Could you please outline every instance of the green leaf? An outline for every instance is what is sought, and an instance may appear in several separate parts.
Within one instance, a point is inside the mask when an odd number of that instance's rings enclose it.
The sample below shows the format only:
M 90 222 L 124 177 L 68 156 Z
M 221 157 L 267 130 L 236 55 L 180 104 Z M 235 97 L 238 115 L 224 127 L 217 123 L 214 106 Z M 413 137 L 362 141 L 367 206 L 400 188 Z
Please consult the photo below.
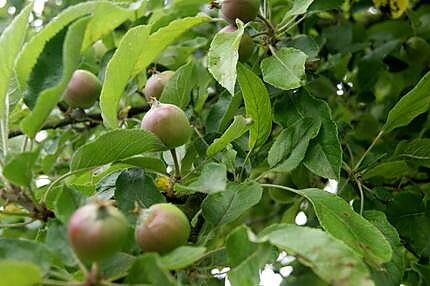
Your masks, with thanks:
M 392 255 L 392 250 L 388 242 L 380 231 L 372 224 L 357 213 L 353 211 L 346 201 L 339 197 L 331 193 L 318 189 L 305 189 L 293 191 L 296 193 L 303 196 L 310 201 L 313 206 L 321 226 L 328 232 L 336 238 L 343 241 L 357 253 L 365 258 L 366 261 L 373 264 L 379 265 L 390 260 Z
M 343 0 L 315 0 L 309 9 L 309 10 L 313 12 L 314 11 L 322 11 L 335 9 L 339 8 L 340 9 L 342 5 L 343 5 L 345 1 Z
M 129 274 L 126 279 L 126 283 L 131 284 L 147 283 L 153 285 L 173 286 L 177 284 L 167 269 L 163 268 L 159 255 L 155 253 L 149 253 L 141 256 L 136 259 L 133 265 L 129 271 Z
M 38 285 L 42 283 L 42 274 L 38 266 L 32 263 L 10 260 L 0 261 L 0 275 L 1 279 L 0 282 L 0 286 L 25 286 Z
M 202 203 L 202 209 L 203 217 L 209 222 L 216 227 L 222 224 L 225 224 L 233 221 L 250 208 L 255 205 L 260 201 L 262 194 L 262 189 L 257 183 L 253 182 L 239 184 L 233 183 L 228 185 L 226 191 L 209 194 Z
M 208 69 L 209 71 L 221 86 L 223 86 L 230 94 L 234 96 L 237 73 L 236 75 L 236 68 L 239 57 L 238 49 L 244 30 L 243 24 L 240 22 L 238 29 L 234 32 L 218 32 L 212 40 L 208 54 Z
M 248 227 L 243 224 L 235 229 L 227 236 L 225 244 L 226 248 L 226 252 L 228 257 L 229 263 L 230 266 L 235 267 L 241 264 L 241 263 L 255 252 L 257 251 L 258 245 L 248 240 L 249 233 L 250 231 Z
M 387 121 L 384 126 L 382 130 L 386 133 L 390 133 L 393 129 L 407 125 L 417 116 L 429 110 L 430 102 L 430 95 L 428 91 L 430 88 L 430 72 L 428 72 L 418 83 L 414 88 L 401 98 L 398 102 L 390 111 L 388 115 Z
M 225 243 L 229 264 L 232 269 L 228 274 L 229 280 L 233 286 L 240 286 L 247 285 L 251 286 L 258 285 L 260 281 L 260 276 L 259 274 L 260 270 L 269 260 L 272 248 L 267 244 L 259 244 L 250 241 L 249 237 L 253 237 L 254 235 L 248 227 L 243 224 L 235 229 L 228 235 Z
M 87 30 L 85 32 L 84 38 L 82 46 L 82 51 L 86 50 L 89 46 L 99 39 L 105 36 L 119 26 L 124 22 L 128 20 L 133 20 L 135 16 L 135 9 L 127 8 L 123 8 L 112 3 L 108 2 L 100 2 L 94 7 L 93 16 L 88 24 Z M 136 6 L 136 10 L 139 5 Z
M 292 125 L 297 121 L 306 117 L 314 118 L 321 121 L 321 127 L 317 137 L 311 140 L 303 164 L 310 170 L 317 175 L 327 178 L 338 179 L 339 177 L 342 159 L 342 153 L 338 135 L 337 127 L 335 123 L 332 119 L 330 108 L 326 102 L 315 98 L 305 92 L 292 95 L 286 95 L 279 101 L 275 105 L 275 121 L 284 127 L 288 127 Z
M 3 32 L 0 37 L 0 58 L 2 59 L 0 62 L 0 135 L 1 141 L 0 146 L 2 150 L 2 155 L 6 155 L 8 149 L 7 145 L 8 127 L 9 105 L 9 98 L 8 93 L 9 83 L 13 75 L 16 59 L 21 48 L 24 42 L 28 26 L 28 21 L 32 6 L 29 5 L 21 11 L 14 19 L 11 23 Z
M 193 88 L 196 84 L 194 74 L 194 65 L 192 61 L 184 65 L 176 71 L 172 78 L 168 82 L 166 86 L 164 87 L 163 92 L 160 98 L 160 102 L 173 104 L 183 109 L 189 104 L 191 97 L 191 92 Z
M 145 174 L 143 169 L 135 168 L 122 170 L 116 181 L 115 198 L 119 209 L 130 218 L 135 219 L 135 215 L 130 212 L 138 206 L 142 208 L 148 208 L 153 204 L 165 202 L 165 198 L 155 186 L 151 177 Z
M 239 109 L 242 103 L 243 99 L 241 92 L 237 92 L 232 98 L 231 96 L 227 109 L 219 123 L 218 132 L 219 132 L 223 133 L 228 127 L 231 122 L 232 119 L 233 121 L 235 115 Z
M 150 28 L 147 26 L 138 26 L 131 29 L 125 34 L 120 43 L 118 48 L 115 52 L 108 64 L 106 69 L 105 78 L 100 98 L 100 106 L 104 123 L 108 128 L 117 128 L 118 126 L 117 112 L 120 99 L 122 95 L 135 66 L 136 62 L 143 50 L 146 51 L 149 37 L 149 32 Z
M 408 142 L 400 142 L 396 148 L 394 155 L 395 158 L 400 158 L 421 166 L 430 167 L 430 139 L 426 138 L 418 138 Z
M 228 272 L 228 278 L 232 286 L 253 286 L 258 285 L 260 280 L 259 273 L 260 270 L 269 259 L 271 254 L 271 247 L 264 245 L 260 245 L 258 249 L 248 257 L 239 265 Z
M 0 238 L 0 261 L 9 260 L 13 260 L 23 262 L 30 262 L 36 264 L 42 270 L 43 274 L 47 273 L 53 263 L 54 263 L 55 259 L 54 253 L 49 250 L 46 246 L 38 242 L 24 239 Z M 3 281 L 3 275 L 0 281 Z M 15 284 L 9 284 L 10 286 Z
M 207 156 L 212 157 L 217 153 L 225 149 L 228 144 L 242 136 L 246 132 L 250 129 L 251 121 L 239 115 L 234 117 L 234 121 L 232 123 L 220 138 L 215 139 L 213 143 L 208 147 L 207 152 Z
M 27 89 L 23 93 L 23 102 L 32 110 L 33 110 L 41 93 L 45 90 L 59 84 L 63 73 L 64 43 L 69 27 L 66 27 L 58 33 L 46 43 L 43 52 L 39 55 L 37 63 L 35 64 L 27 81 Z
M 194 17 L 188 17 L 170 22 L 168 26 L 163 27 L 151 34 L 151 35 L 144 45 L 144 49 L 141 50 L 141 54 L 134 66 L 133 76 L 138 74 L 146 69 L 148 65 L 156 59 L 167 47 L 173 43 L 184 33 L 193 27 L 209 21 L 212 19 L 207 16 L 203 15 L 199 15 Z
M 74 188 L 66 186 L 64 186 L 60 191 L 55 201 L 55 213 L 57 218 L 64 224 L 68 224 L 70 218 L 75 211 L 77 209 L 81 206 L 86 203 L 86 196 L 85 196 Z
M 371 211 L 366 211 L 364 214 L 365 217 L 381 231 L 389 242 L 393 250 L 393 254 L 390 261 L 382 265 L 383 269 L 372 270 L 372 278 L 376 286 L 397 286 L 401 284 L 403 276 L 405 269 L 405 249 L 402 244 L 399 235 L 396 230 L 388 221 L 386 216 L 384 212 L 378 211 L 373 210 Z
M 33 175 L 33 167 L 38 157 L 39 153 L 38 151 L 34 152 L 26 152 L 15 155 L 12 159 L 10 159 L 4 167 L 3 171 L 3 175 L 10 181 L 15 184 L 26 187 L 30 186 Z
M 253 123 L 250 127 L 250 132 L 249 145 L 250 149 L 260 146 L 266 141 L 270 134 L 272 129 L 271 106 L 269 94 L 262 80 L 250 70 L 240 63 L 238 66 L 238 79 L 245 104 L 247 116 L 252 119 Z
M 141 156 L 137 156 L 123 160 L 122 161 L 123 163 L 131 165 L 145 169 L 154 171 L 162 174 L 167 172 L 166 171 L 166 166 L 164 162 L 161 159 L 157 158 Z
M 378 165 L 367 171 L 363 174 L 363 179 L 368 179 L 376 177 L 381 177 L 389 179 L 397 178 L 398 179 L 406 175 L 410 172 L 408 164 L 404 161 L 402 159 L 398 161 L 386 162 L 378 164 Z
M 97 6 L 101 2 L 93 2 L 82 3 L 71 7 L 62 12 L 53 19 L 25 45 L 17 60 L 16 71 L 20 87 L 23 91 L 27 86 L 26 82 L 32 70 L 44 48 L 47 42 L 65 27 L 77 19 L 91 13 Z M 75 53 L 80 53 L 80 48 Z
M 88 17 L 77 21 L 71 25 L 67 32 L 63 47 L 63 70 L 61 80 L 56 85 L 46 89 L 38 96 L 36 104 L 31 112 L 21 121 L 20 126 L 23 132 L 32 138 L 33 138 L 40 129 L 45 121 L 60 99 L 61 99 L 62 93 L 66 87 L 73 73 L 77 68 L 80 62 L 80 52 L 83 36 L 89 19 Z
M 301 163 L 305 156 L 310 140 L 318 135 L 319 130 L 321 126 L 321 121 L 311 118 L 304 118 L 297 121 L 292 125 L 282 131 L 275 140 L 268 154 L 268 160 L 270 167 L 276 166 L 273 170 L 280 172 L 289 172 L 296 168 Z
M 223 191 L 226 189 L 227 181 L 227 173 L 226 166 L 222 164 L 212 162 L 205 165 L 198 179 L 194 182 L 187 186 L 175 184 L 175 190 L 179 192 L 188 192 L 186 193 L 195 192 L 199 192 L 208 194 Z
M 284 17 L 284 18 L 288 18 L 292 16 L 295 16 L 303 14 L 307 11 L 309 7 L 313 2 L 315 0 L 294 0 L 293 2 L 293 6 L 288 10 Z
M 120 252 L 116 254 L 111 258 L 103 261 L 99 264 L 100 274 L 104 279 L 108 279 L 112 281 L 127 276 L 129 270 L 133 264 L 136 259 L 135 256 Z
M 430 256 L 430 207 L 419 194 L 410 192 L 401 192 L 395 194 L 394 198 L 389 202 L 386 213 L 390 222 L 397 230 L 399 234 L 412 250 L 420 256 Z
M 191 265 L 195 262 L 201 258 L 205 256 L 206 249 L 207 248 L 203 247 L 181 246 L 161 257 L 160 261 L 164 268 L 170 270 L 176 270 L 185 268 Z
M 74 155 L 70 166 L 71 170 L 75 170 L 99 166 L 127 158 L 139 154 L 146 152 L 154 152 L 163 150 L 166 148 L 156 136 L 149 132 L 141 129 L 134 129 L 130 130 L 122 129 L 118 129 L 106 133 L 98 137 L 93 141 L 84 145 L 77 150 Z
M 264 230 L 259 234 L 260 240 L 267 241 L 280 248 L 285 250 L 291 255 L 295 255 L 300 262 L 309 267 L 321 278 L 331 285 L 336 285 L 343 286 L 352 285 L 373 286 L 374 284 L 370 277 L 369 271 L 359 256 L 346 245 L 340 241 L 334 238 L 327 233 L 319 229 L 298 226 L 290 224 L 280 224 L 270 226 Z
M 261 69 L 263 73 L 263 80 L 270 84 L 281 89 L 288 90 L 297 88 L 303 85 L 303 79 L 305 75 L 305 63 L 307 55 L 301 51 L 294 48 L 283 48 L 273 54 L 273 56 L 265 58 L 261 63 Z
M 70 267 L 76 266 L 76 261 L 74 257 L 73 252 L 69 244 L 67 234 L 67 227 L 65 224 L 61 224 L 58 220 L 50 220 L 47 225 L 47 230 L 45 244 L 51 251 L 56 253 L 64 264 Z

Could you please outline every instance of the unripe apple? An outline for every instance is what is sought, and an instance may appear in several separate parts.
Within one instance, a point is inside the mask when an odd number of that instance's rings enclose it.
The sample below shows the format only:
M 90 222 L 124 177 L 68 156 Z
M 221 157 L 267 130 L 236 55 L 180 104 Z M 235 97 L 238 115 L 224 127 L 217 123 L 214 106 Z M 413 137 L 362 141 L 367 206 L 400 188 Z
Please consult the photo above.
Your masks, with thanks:
M 178 247 L 185 244 L 188 240 L 190 233 L 190 225 L 187 217 L 179 208 L 172 204 L 166 203 L 152 205 L 149 209 L 143 210 L 137 222 L 135 233 L 135 237 L 138 244 L 144 252 L 151 252 L 166 253 L 173 250 Z
M 145 85 L 144 92 L 145 97 L 148 101 L 152 98 L 160 99 L 158 98 L 160 98 L 165 86 L 170 79 L 175 73 L 176 72 L 170 71 L 165 71 L 161 73 L 154 74 L 148 79 Z
M 69 240 L 76 254 L 81 258 L 85 260 L 94 262 L 103 260 L 110 257 L 121 249 L 127 238 L 128 228 L 128 223 L 125 217 L 119 210 L 112 206 L 98 203 L 90 203 L 76 210 L 70 219 L 68 229 L 68 234 Z
M 101 93 L 102 85 L 99 79 L 95 75 L 88 71 L 84 70 L 76 70 L 73 74 L 71 79 L 66 88 L 64 94 L 64 100 L 70 107 L 75 108 L 80 108 L 85 109 L 91 107 L 98 99 Z
M 165 145 L 171 149 L 183 145 L 188 142 L 191 136 L 191 127 L 185 112 L 175 105 L 169 104 L 165 104 L 157 102 L 153 103 L 151 108 L 144 116 L 141 123 L 141 128 L 148 130 L 155 134 Z
M 407 54 L 412 61 L 416 62 L 423 62 L 425 63 L 428 59 L 430 55 L 430 45 L 425 39 L 415 36 L 409 38 L 406 42 L 406 47 L 405 47 Z
M 246 33 L 244 33 L 241 39 L 239 47 L 239 60 L 244 62 L 248 60 L 251 57 L 255 47 L 254 43 L 251 37 Z M 232 25 L 229 25 L 220 30 L 220 32 L 234 32 L 238 29 Z
M 224 0 L 221 5 L 221 9 L 222 13 L 227 20 L 235 25 L 237 17 L 240 20 L 245 23 L 249 22 L 253 20 L 257 17 L 259 9 L 260 4 L 260 0 Z

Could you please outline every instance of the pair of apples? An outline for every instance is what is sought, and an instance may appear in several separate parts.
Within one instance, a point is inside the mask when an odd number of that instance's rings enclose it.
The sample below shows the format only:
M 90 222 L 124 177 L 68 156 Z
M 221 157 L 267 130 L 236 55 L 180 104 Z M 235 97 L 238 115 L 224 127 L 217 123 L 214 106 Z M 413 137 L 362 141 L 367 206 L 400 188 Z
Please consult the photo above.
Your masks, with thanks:
M 150 110 L 145 115 L 141 123 L 141 127 L 152 132 L 170 149 L 186 144 L 191 136 L 191 129 L 190 124 L 186 115 L 181 109 L 174 105 L 168 104 L 164 104 L 154 101 Z M 74 73 L 64 93 L 64 100 L 70 107 L 83 109 L 91 107 L 100 96 L 101 88 L 101 82 L 95 75 L 85 70 L 77 70 Z M 169 71 L 153 75 L 149 78 L 145 88 L 145 94 L 147 98 L 159 98 L 165 85 L 174 72 Z
M 68 228 L 68 237 L 73 249 L 78 256 L 86 261 L 96 262 L 104 260 L 112 256 L 117 252 L 120 251 L 126 242 L 129 230 L 129 225 L 126 218 L 118 209 L 106 202 L 95 202 L 86 205 L 75 211 L 70 220 Z M 166 253 L 182 245 L 187 243 L 190 233 L 190 225 L 187 217 L 179 208 L 172 204 L 167 203 L 153 204 L 149 209 L 142 209 L 136 223 L 135 234 L 135 239 L 143 251 L 148 252 Z

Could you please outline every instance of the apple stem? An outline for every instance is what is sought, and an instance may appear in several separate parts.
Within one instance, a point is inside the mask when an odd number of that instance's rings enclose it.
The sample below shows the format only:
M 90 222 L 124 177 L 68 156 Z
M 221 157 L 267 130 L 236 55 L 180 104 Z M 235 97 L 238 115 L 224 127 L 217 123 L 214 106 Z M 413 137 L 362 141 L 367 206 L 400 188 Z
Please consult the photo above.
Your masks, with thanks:
M 174 163 L 175 173 L 175 178 L 176 180 L 180 180 L 182 176 L 181 177 L 181 172 L 178 159 L 177 156 L 176 149 L 174 148 L 170 150 Z

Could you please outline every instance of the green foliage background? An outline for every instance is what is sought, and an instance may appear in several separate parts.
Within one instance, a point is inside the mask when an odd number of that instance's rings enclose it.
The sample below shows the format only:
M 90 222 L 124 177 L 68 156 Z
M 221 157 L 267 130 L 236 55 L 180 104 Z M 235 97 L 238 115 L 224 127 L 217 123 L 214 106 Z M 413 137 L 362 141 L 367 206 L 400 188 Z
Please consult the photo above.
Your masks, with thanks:
M 67 222 L 77 208 L 94 199 L 112 200 L 130 221 L 130 239 L 121 252 L 99 265 L 100 285 L 224 285 L 224 275 L 212 275 L 212 269 L 228 269 L 227 278 L 233 286 L 259 285 L 259 271 L 269 264 L 276 273 L 290 265 L 294 271 L 282 277 L 281 285 L 430 285 L 430 211 L 427 204 L 430 185 L 430 4 L 426 1 L 310 0 L 261 0 L 260 17 L 250 23 L 237 22 L 238 31 L 230 33 L 217 33 L 226 23 L 213 2 L 202 0 L 145 1 L 48 1 L 42 14 L 35 13 L 28 1 L 9 1 L 0 10 L 0 165 L 1 169 L 0 210 L 0 286 L 77 285 L 86 279 L 85 267 L 76 258 L 67 240 Z M 140 119 L 149 108 L 141 92 L 150 73 L 165 70 L 177 71 L 164 89 L 160 101 L 177 105 L 185 111 L 193 127 L 193 136 L 189 143 L 177 149 L 182 175 L 178 181 L 174 177 L 172 156 L 155 135 L 139 128 Z M 193 226 L 189 243 L 165 255 L 140 252 L 133 239 L 136 206 L 144 208 L 159 202 L 172 202 L 184 211 Z M 79 68 L 90 70 L 104 82 L 99 103 L 84 112 L 68 110 L 61 97 L 74 71 Z M 238 62 L 238 47 L 243 33 L 253 36 L 256 47 L 253 56 L 245 62 Z M 297 215 L 306 217 L 305 226 L 296 224 Z M 280 260 L 282 250 L 292 257 Z M 95 48 L 102 43 L 106 49 L 101 53 Z

